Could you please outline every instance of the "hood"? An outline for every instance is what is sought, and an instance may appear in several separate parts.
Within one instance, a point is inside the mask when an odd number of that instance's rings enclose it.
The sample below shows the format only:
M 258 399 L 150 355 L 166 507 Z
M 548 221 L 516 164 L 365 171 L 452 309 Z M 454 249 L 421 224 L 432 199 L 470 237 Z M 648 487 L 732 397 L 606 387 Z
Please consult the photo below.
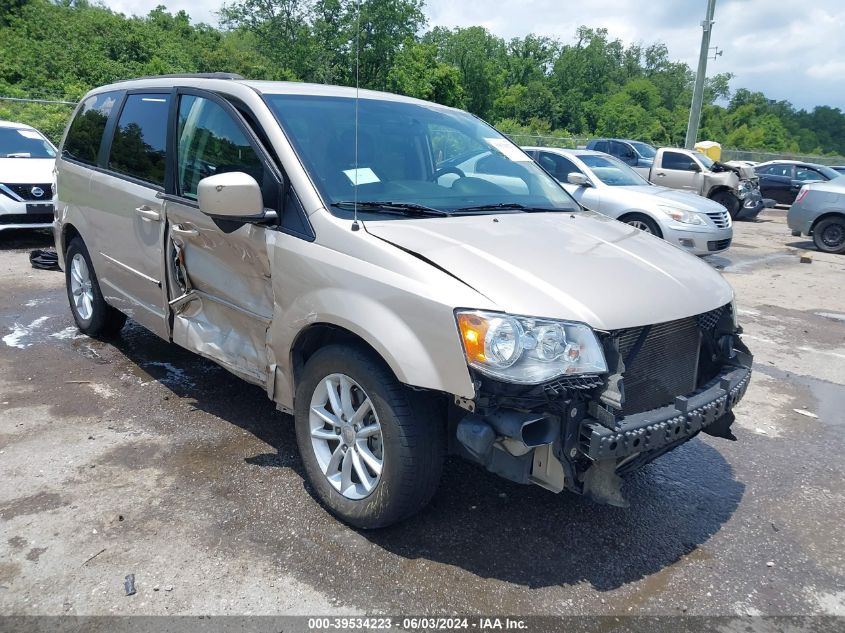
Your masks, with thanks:
M 0 184 L 41 184 L 52 183 L 54 178 L 53 173 L 55 162 L 54 158 L 0 158 Z
M 639 185 L 635 186 L 611 187 L 602 189 L 602 196 L 609 190 L 620 190 L 617 194 L 621 198 L 633 198 L 648 197 L 643 200 L 643 204 L 659 204 L 670 205 L 685 210 L 703 212 L 720 212 L 724 210 L 723 206 L 709 199 L 690 192 L 660 186 Z
M 716 161 L 712 170 L 715 172 L 724 171 L 729 171 L 734 173 L 742 179 L 755 179 L 758 177 L 756 172 L 753 167 L 745 166 L 731 165 Z
M 580 321 L 604 331 L 669 321 L 705 312 L 730 302 L 734 294 L 728 283 L 708 264 L 659 239 L 602 215 L 585 211 L 571 213 L 528 213 L 373 221 L 365 221 L 365 229 L 371 234 L 418 255 L 450 273 L 498 305 L 500 309 L 513 314 Z

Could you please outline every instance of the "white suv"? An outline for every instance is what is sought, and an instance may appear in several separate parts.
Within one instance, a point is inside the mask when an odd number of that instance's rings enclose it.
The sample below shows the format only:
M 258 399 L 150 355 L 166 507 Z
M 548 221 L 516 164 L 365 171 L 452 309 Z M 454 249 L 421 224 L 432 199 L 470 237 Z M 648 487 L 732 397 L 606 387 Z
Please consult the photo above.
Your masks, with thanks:
M 53 168 L 55 162 L 56 150 L 52 143 L 36 129 L 23 124 L 0 120 L 0 231 L 19 228 L 51 228 L 53 219 L 55 195 Z

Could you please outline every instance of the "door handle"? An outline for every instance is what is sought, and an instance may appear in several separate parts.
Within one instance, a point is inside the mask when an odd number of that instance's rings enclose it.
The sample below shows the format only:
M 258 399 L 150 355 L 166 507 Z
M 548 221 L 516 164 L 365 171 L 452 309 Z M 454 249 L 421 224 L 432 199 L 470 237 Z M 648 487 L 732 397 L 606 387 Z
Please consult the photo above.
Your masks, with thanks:
M 135 209 L 136 213 L 141 216 L 144 220 L 151 221 L 161 221 L 161 216 L 159 212 L 146 205 L 142 205 Z
M 171 227 L 171 232 L 176 235 L 184 237 L 196 237 L 199 235 L 199 231 L 195 228 L 186 228 L 186 225 L 176 224 Z
M 665 177 L 665 173 L 661 172 L 658 172 L 656 175 L 659 177 Z

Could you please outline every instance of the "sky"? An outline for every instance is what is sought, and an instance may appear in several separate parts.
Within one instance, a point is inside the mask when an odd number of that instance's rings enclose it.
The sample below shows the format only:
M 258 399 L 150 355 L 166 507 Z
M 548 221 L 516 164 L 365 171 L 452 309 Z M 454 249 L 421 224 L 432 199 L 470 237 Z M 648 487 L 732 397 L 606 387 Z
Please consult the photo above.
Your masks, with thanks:
M 845 0 L 717 0 L 711 46 L 718 46 L 722 55 L 708 62 L 708 75 L 723 72 L 734 73 L 731 89 L 744 88 L 763 92 L 771 99 L 791 101 L 797 107 L 810 109 L 817 104 L 845 108 Z M 579 25 L 607 28 L 610 36 L 626 43 L 663 41 L 668 47 L 671 58 L 687 62 L 694 70 L 697 65 L 706 0 L 470 0 L 426 0 L 425 11 L 430 27 L 483 26 L 495 34 L 508 39 L 533 33 L 557 38 L 565 43 L 571 42 Z M 216 24 L 216 13 L 222 0 L 102 0 L 112 9 L 125 13 L 143 14 L 163 3 L 173 12 L 183 9 L 195 20 Z

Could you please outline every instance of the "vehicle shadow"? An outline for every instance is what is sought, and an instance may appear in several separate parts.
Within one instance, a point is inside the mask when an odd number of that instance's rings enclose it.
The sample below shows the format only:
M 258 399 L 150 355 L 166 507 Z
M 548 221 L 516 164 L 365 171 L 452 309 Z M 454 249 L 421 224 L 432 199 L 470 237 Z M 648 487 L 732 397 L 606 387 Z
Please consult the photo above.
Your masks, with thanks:
M 792 248 L 803 250 L 817 251 L 817 248 L 812 240 L 798 240 L 786 243 L 785 246 Z
M 523 486 L 507 482 L 471 464 L 452 458 L 447 460 L 439 490 L 426 510 L 395 527 L 373 531 L 353 530 L 368 541 L 388 553 L 410 560 L 424 559 L 459 568 L 478 576 L 536 588 L 587 582 L 599 590 L 608 590 L 657 573 L 687 555 L 705 559 L 712 555 L 701 547 L 730 519 L 744 494 L 745 485 L 734 478 L 732 468 L 708 440 L 694 439 L 627 479 L 623 490 L 632 505 L 628 508 L 601 506 L 570 493 L 557 495 L 534 486 Z M 111 341 L 124 355 L 179 396 L 191 398 L 195 407 L 245 430 L 272 447 L 271 451 L 244 458 L 246 463 L 261 467 L 290 469 L 303 479 L 304 490 L 315 497 L 304 477 L 290 417 L 278 412 L 260 388 L 250 386 L 212 363 L 165 342 L 130 322 L 118 339 Z M 177 367 L 182 378 L 174 383 L 163 364 Z
M 0 250 L 20 250 L 42 248 L 50 248 L 54 247 L 54 240 L 52 232 L 48 229 L 12 229 L 0 231 Z
M 744 484 L 735 480 L 730 466 L 718 452 L 702 440 L 693 440 L 625 481 L 624 491 L 631 504 L 629 508 L 604 507 L 570 493 L 557 495 L 536 487 L 511 484 L 463 462 L 450 462 L 433 503 L 417 517 L 390 529 L 360 533 L 367 539 L 385 549 L 408 559 L 426 559 L 461 568 L 477 575 L 535 588 L 588 582 L 597 590 L 610 590 L 658 572 L 686 555 L 708 558 L 711 554 L 699 549 L 733 515 L 744 492 Z

